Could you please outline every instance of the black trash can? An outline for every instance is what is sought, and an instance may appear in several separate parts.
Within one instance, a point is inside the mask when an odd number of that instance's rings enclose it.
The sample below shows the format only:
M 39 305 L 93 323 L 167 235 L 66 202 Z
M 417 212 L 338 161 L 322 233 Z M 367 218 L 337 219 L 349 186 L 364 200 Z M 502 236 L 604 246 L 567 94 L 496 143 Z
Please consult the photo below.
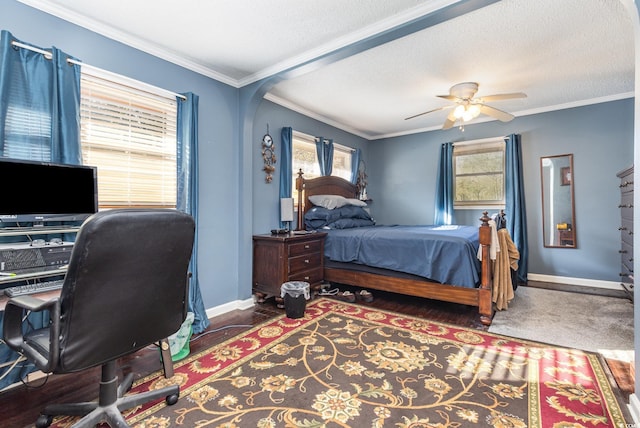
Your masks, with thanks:
M 291 281 L 282 284 L 281 289 L 281 296 L 284 300 L 285 311 L 288 318 L 296 319 L 303 318 L 306 306 L 306 302 L 310 297 L 310 285 L 308 282 L 298 281 Z

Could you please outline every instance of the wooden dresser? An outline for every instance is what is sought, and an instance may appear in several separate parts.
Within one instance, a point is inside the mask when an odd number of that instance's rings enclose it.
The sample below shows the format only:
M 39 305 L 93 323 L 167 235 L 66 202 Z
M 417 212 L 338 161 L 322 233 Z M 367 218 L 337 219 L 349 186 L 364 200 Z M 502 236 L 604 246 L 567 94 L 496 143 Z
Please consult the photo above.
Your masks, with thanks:
M 620 189 L 621 195 L 619 207 L 621 215 L 621 223 L 619 229 L 621 233 L 621 248 L 619 251 L 621 258 L 621 263 L 620 278 L 621 284 L 631 299 L 633 299 L 634 276 L 633 271 L 633 205 L 634 183 L 633 172 L 635 168 L 631 167 L 619 172 L 616 176 L 620 178 Z
M 266 234 L 253 236 L 253 292 L 256 296 L 258 302 L 262 303 L 268 297 L 275 296 L 278 306 L 282 307 L 281 288 L 282 284 L 289 281 L 304 281 L 310 284 L 311 291 L 318 290 L 323 282 L 323 261 L 325 232 L 316 232 L 298 235 L 292 233 L 280 235 Z

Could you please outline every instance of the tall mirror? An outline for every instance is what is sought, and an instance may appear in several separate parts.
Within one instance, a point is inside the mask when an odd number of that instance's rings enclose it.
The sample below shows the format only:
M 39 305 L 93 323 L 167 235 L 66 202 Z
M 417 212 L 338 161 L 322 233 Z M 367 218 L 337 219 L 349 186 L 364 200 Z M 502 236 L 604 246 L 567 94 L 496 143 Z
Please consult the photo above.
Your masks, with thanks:
M 542 206 L 543 213 L 543 237 L 544 247 L 577 248 L 576 237 L 576 229 L 574 203 L 574 195 L 573 154 L 541 157 Z

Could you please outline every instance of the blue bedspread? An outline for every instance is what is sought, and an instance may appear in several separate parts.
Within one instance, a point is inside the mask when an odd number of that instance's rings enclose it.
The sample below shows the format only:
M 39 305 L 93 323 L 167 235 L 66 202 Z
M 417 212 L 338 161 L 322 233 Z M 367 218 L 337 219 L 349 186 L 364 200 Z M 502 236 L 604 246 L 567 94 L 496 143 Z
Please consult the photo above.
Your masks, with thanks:
M 480 263 L 477 259 L 478 239 L 478 228 L 470 226 L 398 226 L 378 226 L 325 230 L 328 234 L 325 243 L 325 256 L 333 261 L 357 263 L 373 267 L 389 269 L 421 276 L 442 283 L 466 287 L 475 287 L 479 280 Z

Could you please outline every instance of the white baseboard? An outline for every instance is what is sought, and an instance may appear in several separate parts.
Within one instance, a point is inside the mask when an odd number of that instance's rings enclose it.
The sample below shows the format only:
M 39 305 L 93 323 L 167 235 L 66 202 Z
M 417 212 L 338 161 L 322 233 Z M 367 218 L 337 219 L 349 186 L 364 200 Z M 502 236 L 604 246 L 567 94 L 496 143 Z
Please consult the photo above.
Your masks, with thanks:
M 594 280 L 582 278 L 565 277 L 549 275 L 528 273 L 528 280 L 553 283 L 559 283 L 564 284 L 607 289 L 625 291 L 620 282 L 598 280 Z
M 234 310 L 243 310 L 252 308 L 255 304 L 253 296 L 249 299 L 243 300 L 238 300 L 226 303 L 206 310 L 207 317 L 211 318 L 225 314 Z
M 636 426 L 639 424 L 640 420 L 640 401 L 637 396 L 636 394 L 631 394 L 629 397 L 629 402 L 628 407 L 630 412 L 633 419 L 633 421 Z M 626 425 L 630 427 L 630 424 Z

